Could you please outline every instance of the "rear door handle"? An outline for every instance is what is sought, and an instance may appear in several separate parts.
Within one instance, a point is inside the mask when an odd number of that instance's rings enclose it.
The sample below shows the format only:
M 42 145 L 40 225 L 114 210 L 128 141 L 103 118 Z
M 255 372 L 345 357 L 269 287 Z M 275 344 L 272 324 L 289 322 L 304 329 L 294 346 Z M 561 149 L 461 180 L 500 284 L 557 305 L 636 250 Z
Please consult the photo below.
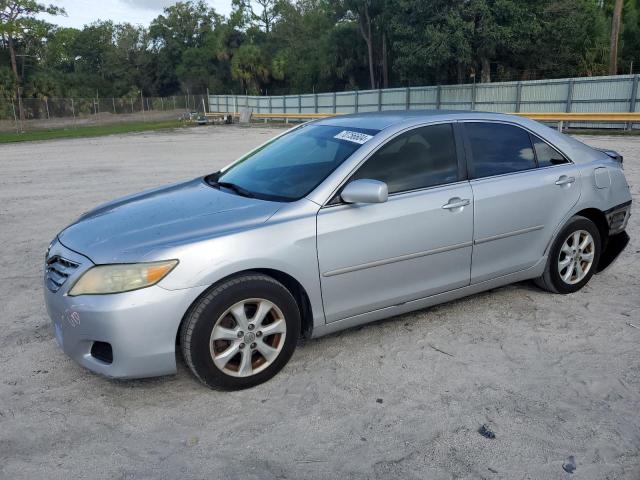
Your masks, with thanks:
M 568 177 L 564 175 L 563 175 L 554 183 L 559 186 L 565 185 L 569 185 L 575 182 L 575 177 Z
M 470 200 L 468 199 L 461 199 L 456 197 L 449 200 L 449 202 L 441 207 L 443 209 L 447 209 L 452 210 L 457 208 L 461 208 L 470 204 Z

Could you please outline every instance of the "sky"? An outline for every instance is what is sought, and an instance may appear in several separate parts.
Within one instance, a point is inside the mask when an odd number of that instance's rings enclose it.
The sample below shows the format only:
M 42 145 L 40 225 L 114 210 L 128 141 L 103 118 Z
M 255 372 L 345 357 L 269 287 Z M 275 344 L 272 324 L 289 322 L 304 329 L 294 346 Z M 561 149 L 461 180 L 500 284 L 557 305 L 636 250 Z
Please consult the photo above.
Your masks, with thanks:
M 168 6 L 174 4 L 177 0 L 55 0 L 44 0 L 47 4 L 52 3 L 66 10 L 67 17 L 60 16 L 52 17 L 44 14 L 42 18 L 54 24 L 63 26 L 80 28 L 97 20 L 111 20 L 115 23 L 124 23 L 141 24 L 146 26 Z M 231 0 L 207 0 L 207 3 L 213 7 L 217 13 L 226 15 L 230 13 L 231 7 Z

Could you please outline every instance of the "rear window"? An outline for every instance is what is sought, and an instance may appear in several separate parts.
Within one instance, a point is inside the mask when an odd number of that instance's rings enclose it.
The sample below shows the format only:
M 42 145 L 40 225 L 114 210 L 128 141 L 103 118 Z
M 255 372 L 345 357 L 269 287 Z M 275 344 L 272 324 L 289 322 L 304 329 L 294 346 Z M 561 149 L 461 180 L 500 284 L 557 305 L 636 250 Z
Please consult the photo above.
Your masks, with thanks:
M 539 167 L 546 167 L 561 164 L 568 163 L 568 161 L 561 153 L 544 141 L 531 133 L 531 137 L 533 144 Z

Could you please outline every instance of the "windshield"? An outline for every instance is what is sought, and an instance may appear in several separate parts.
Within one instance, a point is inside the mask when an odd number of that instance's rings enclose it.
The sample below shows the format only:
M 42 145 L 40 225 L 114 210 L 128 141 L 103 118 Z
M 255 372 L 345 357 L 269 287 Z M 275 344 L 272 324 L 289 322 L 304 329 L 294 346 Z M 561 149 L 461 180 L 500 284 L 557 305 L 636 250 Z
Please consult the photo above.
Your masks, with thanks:
M 290 133 L 278 138 L 246 156 L 226 170 L 213 175 L 207 179 L 210 184 L 231 189 L 237 193 L 269 200 L 290 201 L 300 199 L 309 193 L 343 162 L 378 132 L 377 130 L 317 125 L 309 125 L 298 128 Z

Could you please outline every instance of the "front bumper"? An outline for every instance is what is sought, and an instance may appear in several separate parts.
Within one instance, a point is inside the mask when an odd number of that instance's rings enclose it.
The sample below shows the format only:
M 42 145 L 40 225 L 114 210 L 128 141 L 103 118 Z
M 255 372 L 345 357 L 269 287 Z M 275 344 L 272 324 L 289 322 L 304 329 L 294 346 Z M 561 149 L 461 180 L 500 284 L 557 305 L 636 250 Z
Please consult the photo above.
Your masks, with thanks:
M 120 294 L 68 296 L 67 292 L 80 275 L 93 265 L 89 259 L 66 248 L 55 240 L 50 249 L 48 257 L 57 255 L 80 265 L 57 291 L 52 291 L 47 284 L 46 271 L 44 291 L 46 307 L 52 322 L 56 338 L 65 353 L 78 363 L 95 372 L 112 378 L 138 378 L 176 373 L 175 348 L 176 336 L 182 317 L 191 304 L 206 287 L 200 287 L 177 290 L 167 290 L 157 286 Z M 92 355 L 93 342 L 103 342 L 111 345 L 112 359 L 110 363 L 98 355 Z

